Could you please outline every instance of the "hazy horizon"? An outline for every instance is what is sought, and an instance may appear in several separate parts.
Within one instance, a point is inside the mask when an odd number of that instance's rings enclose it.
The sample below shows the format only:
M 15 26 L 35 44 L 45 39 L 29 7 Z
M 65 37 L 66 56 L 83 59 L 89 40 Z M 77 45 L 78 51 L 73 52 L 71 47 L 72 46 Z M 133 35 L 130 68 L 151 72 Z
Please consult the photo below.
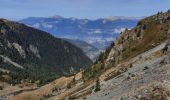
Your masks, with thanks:
M 169 8 L 170 1 L 168 0 L 163 0 L 165 1 L 160 0 L 154 1 L 156 0 L 143 0 L 139 1 L 135 0 L 110 0 L 106 1 L 98 0 L 83 0 L 85 1 L 77 0 L 69 0 L 71 1 L 65 0 L 1 0 L 0 7 L 0 11 L 1 13 L 0 18 L 13 19 L 17 20 L 29 17 L 48 17 L 56 15 L 62 16 L 68 18 L 72 17 L 79 18 L 95 19 L 102 18 L 110 16 L 121 16 L 134 17 L 138 17 L 149 16 L 158 12 L 159 11 L 167 11 Z

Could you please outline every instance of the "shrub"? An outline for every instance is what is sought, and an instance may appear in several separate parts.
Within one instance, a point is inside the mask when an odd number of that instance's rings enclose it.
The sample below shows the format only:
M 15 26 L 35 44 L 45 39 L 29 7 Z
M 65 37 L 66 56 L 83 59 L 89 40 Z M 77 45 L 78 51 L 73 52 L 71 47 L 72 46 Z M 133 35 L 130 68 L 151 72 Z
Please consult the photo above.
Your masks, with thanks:
M 46 94 L 48 95 L 43 95 L 44 98 L 49 98 L 53 95 L 51 94 Z
M 132 62 L 129 67 L 132 68 L 133 66 Z
M 143 70 L 145 70 L 149 69 L 148 66 L 145 66 Z
M 3 60 L 0 56 L 0 63 L 4 61 Z
M 162 50 L 162 52 L 163 54 L 167 52 L 168 50 L 168 45 L 166 45 Z
M 68 89 L 72 88 L 71 87 L 71 83 L 68 83 L 67 86 Z
M 170 20 L 170 16 L 169 17 L 168 15 L 167 20 Z
M 142 29 L 144 30 L 148 27 L 144 24 Z
M 52 92 L 58 92 L 59 88 L 58 90 L 58 87 L 54 87 L 52 90 Z
M 2 49 L 0 49 L 0 54 L 4 54 L 4 53 Z
M 72 96 L 71 96 L 67 99 L 70 100 L 75 100 L 77 98 Z
M 0 90 L 3 90 L 4 87 L 2 86 L 0 86 Z

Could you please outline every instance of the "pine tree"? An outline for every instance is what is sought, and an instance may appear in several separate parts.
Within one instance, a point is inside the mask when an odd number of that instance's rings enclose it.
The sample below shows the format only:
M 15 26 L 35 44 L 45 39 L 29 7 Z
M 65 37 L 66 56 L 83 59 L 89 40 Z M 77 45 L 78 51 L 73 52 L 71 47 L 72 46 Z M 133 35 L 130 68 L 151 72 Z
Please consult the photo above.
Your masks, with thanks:
M 95 92 L 100 91 L 100 82 L 99 77 L 96 81 L 96 85 Z

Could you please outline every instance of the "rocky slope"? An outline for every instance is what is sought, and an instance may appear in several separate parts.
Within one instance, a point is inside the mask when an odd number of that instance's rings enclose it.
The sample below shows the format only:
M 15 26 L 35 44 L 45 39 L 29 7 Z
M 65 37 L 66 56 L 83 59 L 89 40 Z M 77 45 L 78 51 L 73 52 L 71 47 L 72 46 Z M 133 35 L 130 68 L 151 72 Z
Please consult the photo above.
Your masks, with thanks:
M 164 100 L 168 100 L 170 91 L 169 84 L 170 70 L 168 66 L 170 66 L 169 57 L 170 57 L 169 53 L 170 47 L 169 49 L 170 21 L 170 11 L 164 13 L 160 12 L 157 14 L 146 18 L 140 21 L 136 27 L 131 30 L 127 30 L 116 40 L 115 45 L 107 54 L 107 57 L 106 57 L 97 63 L 103 64 L 104 68 L 102 69 L 98 66 L 93 67 L 94 71 L 106 69 L 112 67 L 107 71 L 101 72 L 99 75 L 101 79 L 101 91 L 97 92 L 98 93 L 93 93 L 86 98 L 89 100 L 127 100 Z M 89 71 L 85 74 L 89 75 Z
M 45 32 L 35 29 L 28 27 L 25 25 L 10 21 L 4 19 L 0 19 L 0 73 L 0 77 L 1 81 L 6 81 L 12 84 L 20 83 L 22 79 L 22 81 L 33 82 L 38 81 L 39 84 L 43 84 L 46 83 L 51 80 L 64 75 L 69 75 L 74 73 L 75 72 L 80 71 L 81 68 L 84 68 L 92 63 L 92 61 L 85 55 L 81 49 L 71 44 L 64 40 L 57 38 L 56 38 L 49 34 Z M 7 78 L 3 76 L 8 76 L 8 78 Z
M 123 72 L 123 73 L 119 75 L 109 79 L 108 76 L 112 76 L 112 75 L 117 69 L 114 68 L 112 73 L 105 73 L 105 74 L 101 76 L 101 80 L 104 76 L 108 81 L 101 81 L 101 86 L 101 90 L 100 91 L 96 93 L 92 93 L 91 95 L 87 96 L 87 100 L 137 100 L 143 100 L 144 98 L 148 100 L 168 100 L 166 99 L 170 97 L 169 93 L 170 91 L 169 85 L 170 87 L 169 80 L 170 82 L 169 76 L 170 78 L 170 68 L 169 70 L 170 63 L 169 59 L 170 55 L 169 53 L 169 49 L 166 55 L 162 54 L 162 50 L 164 47 L 166 43 L 164 43 L 159 46 L 155 48 L 148 51 L 149 52 L 144 53 L 132 59 L 127 62 L 123 63 L 120 64 L 119 67 L 122 66 L 127 69 Z M 131 67 L 130 63 L 131 64 L 133 65 Z
M 114 67 L 110 68 L 110 69 L 105 71 L 100 77 L 100 91 L 96 92 L 94 92 L 95 86 L 96 85 L 95 81 L 93 81 L 83 82 L 81 78 L 82 78 L 82 73 L 79 73 L 74 76 L 65 78 L 63 78 L 56 80 L 56 81 L 44 86 L 37 90 L 28 92 L 25 92 L 15 96 L 10 96 L 14 100 L 16 99 L 21 100 L 27 97 L 27 98 L 34 99 L 38 100 L 43 98 L 49 100 L 59 100 L 63 99 L 76 100 L 110 100 L 146 100 L 169 100 L 170 94 L 170 67 L 169 69 L 170 63 L 170 45 L 168 51 L 164 54 L 163 55 L 162 50 L 169 41 L 166 41 L 150 50 L 139 55 Z M 69 82 L 70 83 L 74 84 L 69 89 L 68 86 Z M 116 71 L 117 72 L 123 73 L 115 76 Z M 52 91 L 57 87 L 58 91 Z M 74 78 L 75 76 L 75 80 L 73 83 Z M 45 96 L 45 95 L 50 95 L 46 97 Z M 61 84 L 64 82 L 66 84 Z M 33 93 L 35 94 L 37 95 L 33 95 Z M 41 92 L 44 91 L 43 93 Z
M 170 82 L 169 76 L 170 70 L 168 66 L 170 66 L 169 58 L 169 54 L 170 24 L 170 10 L 164 13 L 160 12 L 157 14 L 146 18 L 140 21 L 136 27 L 131 30 L 127 30 L 121 34 L 121 36 L 116 40 L 115 44 L 106 55 L 108 55 L 98 62 L 98 66 L 96 65 L 91 69 L 95 70 L 91 72 L 86 71 L 86 76 L 90 78 L 96 76 L 100 76 L 101 80 L 105 80 L 101 84 L 101 91 L 97 92 L 98 93 L 93 93 L 86 98 L 92 100 L 130 100 L 168 100 L 170 88 L 169 87 L 169 80 Z M 108 72 L 103 70 L 112 67 Z M 98 72 L 100 71 L 101 73 L 95 73 Z M 105 74 L 100 74 L 103 73 Z

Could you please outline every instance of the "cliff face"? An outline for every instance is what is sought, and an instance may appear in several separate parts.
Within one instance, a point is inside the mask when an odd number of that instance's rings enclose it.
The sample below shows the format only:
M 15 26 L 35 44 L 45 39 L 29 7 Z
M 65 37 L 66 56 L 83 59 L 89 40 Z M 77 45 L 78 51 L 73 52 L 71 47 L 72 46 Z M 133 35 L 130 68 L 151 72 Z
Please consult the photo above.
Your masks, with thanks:
M 114 62 L 126 60 L 130 58 L 134 57 L 152 48 L 153 48 L 163 42 L 170 38 L 170 11 L 169 11 L 165 13 L 159 13 L 150 17 L 148 17 L 140 21 L 136 27 L 130 30 L 126 30 L 125 32 L 121 33 L 121 36 L 115 41 L 115 45 L 112 49 L 107 58 L 106 62 L 114 61 Z

